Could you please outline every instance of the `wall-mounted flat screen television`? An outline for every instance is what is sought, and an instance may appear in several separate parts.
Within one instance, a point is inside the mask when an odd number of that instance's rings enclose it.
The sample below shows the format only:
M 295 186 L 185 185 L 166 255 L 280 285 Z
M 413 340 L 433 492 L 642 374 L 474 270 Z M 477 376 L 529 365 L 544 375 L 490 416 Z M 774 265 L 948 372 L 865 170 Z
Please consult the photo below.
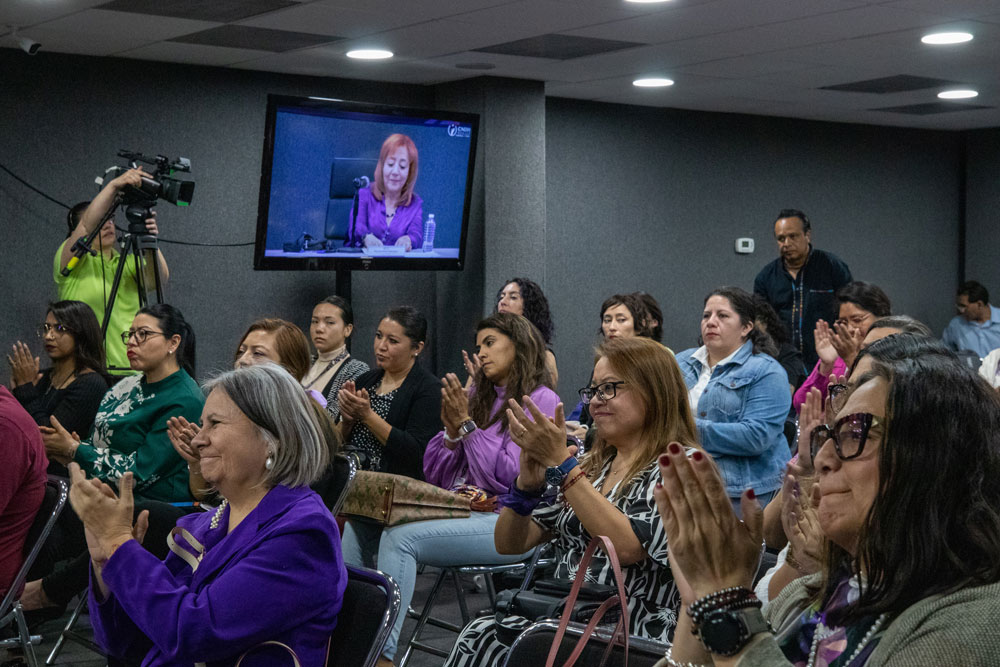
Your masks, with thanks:
M 381 106 L 321 98 L 269 95 L 261 174 L 254 268 L 283 270 L 340 269 L 397 270 L 461 269 L 464 263 L 479 115 Z

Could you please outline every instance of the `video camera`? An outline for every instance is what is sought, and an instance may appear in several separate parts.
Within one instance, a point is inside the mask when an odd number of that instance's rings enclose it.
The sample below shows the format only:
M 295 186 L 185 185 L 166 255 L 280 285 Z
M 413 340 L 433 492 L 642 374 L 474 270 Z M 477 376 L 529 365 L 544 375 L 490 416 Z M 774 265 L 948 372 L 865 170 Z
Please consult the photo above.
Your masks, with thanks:
M 192 199 L 195 182 L 174 178 L 173 174 L 179 172 L 190 172 L 190 159 L 180 157 L 172 162 L 165 155 L 158 155 L 154 158 L 147 157 L 140 153 L 122 149 L 117 153 L 118 157 L 125 158 L 129 163 L 128 167 L 115 166 L 108 169 L 105 174 L 105 181 L 116 178 L 130 169 L 138 168 L 140 162 L 153 166 L 151 177 L 142 177 L 140 186 L 127 186 L 121 194 L 131 234 L 145 234 L 145 222 L 152 214 L 152 207 L 161 199 L 177 206 L 189 206 Z

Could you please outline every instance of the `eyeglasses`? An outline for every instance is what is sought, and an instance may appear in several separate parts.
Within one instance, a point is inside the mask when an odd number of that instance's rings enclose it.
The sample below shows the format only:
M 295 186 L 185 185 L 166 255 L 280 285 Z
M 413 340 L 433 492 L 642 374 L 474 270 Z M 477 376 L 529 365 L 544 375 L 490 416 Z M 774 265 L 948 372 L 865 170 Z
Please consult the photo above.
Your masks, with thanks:
M 619 386 L 627 383 L 623 381 L 608 381 L 592 387 L 579 388 L 578 392 L 584 405 L 590 404 L 595 395 L 599 397 L 602 401 L 608 401 L 616 397 L 618 385 Z
M 137 344 L 141 345 L 152 335 L 161 335 L 165 337 L 168 335 L 163 332 L 148 329 L 142 328 L 140 329 L 131 329 L 122 333 L 121 336 L 123 343 L 127 345 L 130 339 L 134 337 Z
M 871 429 L 882 424 L 883 419 L 868 413 L 854 413 L 839 419 L 832 428 L 826 424 L 816 427 L 813 431 L 810 441 L 810 456 L 813 460 L 828 438 L 833 440 L 836 453 L 841 460 L 849 460 L 861 456 L 870 433 Z
M 830 384 L 827 389 L 830 400 L 830 404 L 833 411 L 832 414 L 837 414 L 843 407 L 847 395 L 848 385 L 840 383 L 836 383 L 834 384 Z
M 48 334 L 50 331 L 54 331 L 56 334 L 61 335 L 72 333 L 69 328 L 61 324 L 57 324 L 53 325 L 46 322 L 39 325 L 36 331 L 39 338 L 41 338 Z

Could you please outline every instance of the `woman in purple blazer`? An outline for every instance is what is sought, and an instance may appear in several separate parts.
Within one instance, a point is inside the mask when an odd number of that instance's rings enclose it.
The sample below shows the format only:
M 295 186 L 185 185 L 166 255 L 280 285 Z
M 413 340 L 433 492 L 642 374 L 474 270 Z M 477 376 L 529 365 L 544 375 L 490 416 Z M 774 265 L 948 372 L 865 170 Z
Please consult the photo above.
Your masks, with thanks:
M 383 143 L 374 175 L 374 180 L 369 187 L 359 191 L 359 205 L 354 238 L 362 240 L 362 245 L 367 248 L 389 245 L 401 246 L 407 251 L 421 247 L 423 240 L 422 199 L 413 191 L 418 171 L 418 152 L 414 143 L 408 136 L 396 133 L 389 136 Z
M 232 666 L 245 654 L 242 666 L 291 664 L 291 650 L 303 666 L 324 666 L 331 632 L 335 627 L 347 580 L 336 523 L 320 498 L 307 485 L 325 468 L 328 453 L 307 394 L 287 371 L 272 363 L 226 372 L 209 383 L 201 429 L 192 444 L 199 449 L 202 475 L 225 499 L 216 511 L 182 517 L 168 541 L 172 553 L 162 563 L 139 545 L 148 520 L 143 512 L 132 525 L 132 479 L 129 473 L 119 482 L 120 498 L 104 483 L 88 478 L 73 464 L 70 501 L 85 525 L 92 566 L 89 608 L 97 642 L 111 655 L 148 666 Z

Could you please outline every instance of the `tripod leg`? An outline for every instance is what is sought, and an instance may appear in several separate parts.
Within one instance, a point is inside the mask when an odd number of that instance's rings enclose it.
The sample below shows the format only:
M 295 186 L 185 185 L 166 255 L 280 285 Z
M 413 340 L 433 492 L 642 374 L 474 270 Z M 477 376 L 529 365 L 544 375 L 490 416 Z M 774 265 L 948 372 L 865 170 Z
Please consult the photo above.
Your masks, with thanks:
M 109 324 L 114 305 L 120 285 L 123 272 L 128 255 L 127 254 L 131 248 L 132 240 L 132 236 L 126 236 L 124 242 L 121 258 L 115 272 L 110 292 L 105 307 L 105 311 L 101 328 L 102 340 L 106 342 L 106 337 Z

